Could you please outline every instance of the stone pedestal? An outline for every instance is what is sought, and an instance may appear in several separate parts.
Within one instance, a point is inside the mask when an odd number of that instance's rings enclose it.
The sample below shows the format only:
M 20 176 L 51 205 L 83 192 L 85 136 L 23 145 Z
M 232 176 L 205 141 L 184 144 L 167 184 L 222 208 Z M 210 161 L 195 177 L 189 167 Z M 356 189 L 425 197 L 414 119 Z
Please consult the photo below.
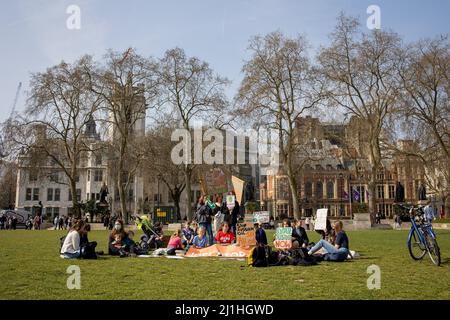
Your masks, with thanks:
M 371 229 L 370 213 L 355 213 L 354 215 L 353 224 L 354 230 L 369 229 Z

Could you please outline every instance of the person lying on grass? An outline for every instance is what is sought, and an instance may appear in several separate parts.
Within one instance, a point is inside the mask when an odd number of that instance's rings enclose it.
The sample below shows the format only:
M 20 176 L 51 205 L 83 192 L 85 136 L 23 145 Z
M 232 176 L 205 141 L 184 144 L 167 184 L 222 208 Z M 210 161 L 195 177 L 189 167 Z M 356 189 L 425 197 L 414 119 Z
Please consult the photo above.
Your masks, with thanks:
M 79 258 L 81 254 L 80 245 L 80 232 L 84 226 L 84 221 L 78 219 L 73 225 L 65 238 L 62 246 L 60 252 L 61 253 L 60 257 L 66 259 L 74 259 Z
M 205 235 L 205 228 L 201 226 L 198 228 L 198 232 L 197 236 L 195 236 L 192 242 L 192 246 L 195 248 L 199 249 L 204 248 L 208 246 L 208 241 L 206 236 Z
M 228 245 L 235 242 L 236 238 L 232 232 L 231 231 L 228 222 L 224 222 L 222 223 L 222 227 L 217 233 L 215 238 L 216 242 L 222 245 Z
M 329 261 L 344 261 L 349 254 L 349 240 L 344 230 L 343 229 L 343 222 L 339 220 L 334 223 L 333 227 L 335 231 L 336 236 L 335 237 L 334 245 L 326 240 L 322 239 L 313 247 L 312 247 L 308 253 L 310 255 L 315 253 L 322 248 L 326 249 L 326 253 L 321 255 L 324 260 Z
M 306 231 L 302 226 L 302 220 L 300 220 L 300 219 L 295 221 L 294 226 L 292 233 L 292 249 L 296 249 L 300 247 L 305 248 L 309 245 L 309 240 Z

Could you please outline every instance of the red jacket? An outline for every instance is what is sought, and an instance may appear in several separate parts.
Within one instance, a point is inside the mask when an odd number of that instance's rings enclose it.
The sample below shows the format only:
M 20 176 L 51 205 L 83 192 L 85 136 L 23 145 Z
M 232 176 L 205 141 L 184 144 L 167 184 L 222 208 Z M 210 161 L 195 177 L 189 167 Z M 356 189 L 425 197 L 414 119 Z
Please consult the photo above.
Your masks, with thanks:
M 236 239 L 234 235 L 231 231 L 229 231 L 226 233 L 224 233 L 221 229 L 217 234 L 215 238 L 215 239 L 218 243 L 225 244 L 229 244 L 235 241 Z

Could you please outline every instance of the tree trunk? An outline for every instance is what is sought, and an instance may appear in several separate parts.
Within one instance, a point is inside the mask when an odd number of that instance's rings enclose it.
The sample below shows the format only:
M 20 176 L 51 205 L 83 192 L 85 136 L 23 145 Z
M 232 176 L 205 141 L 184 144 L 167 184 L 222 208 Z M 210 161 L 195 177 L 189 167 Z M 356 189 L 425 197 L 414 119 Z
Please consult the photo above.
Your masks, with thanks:
M 292 201 L 293 213 L 295 219 L 300 219 L 301 217 L 300 210 L 299 210 L 298 189 L 297 182 L 294 175 L 293 176 L 293 171 L 290 164 L 289 166 L 288 164 L 287 172 L 289 183 L 291 194 Z
M 377 169 L 372 167 L 371 172 L 372 170 L 371 175 L 368 186 L 368 190 L 369 194 L 368 198 L 369 206 L 369 210 L 371 222 L 371 224 L 375 224 L 376 206 L 376 175 Z
M 192 221 L 193 217 L 192 206 L 191 187 L 191 169 L 187 166 L 186 165 L 184 170 L 185 178 L 185 185 L 186 197 L 187 205 L 186 203 L 187 209 L 187 216 L 188 220 Z

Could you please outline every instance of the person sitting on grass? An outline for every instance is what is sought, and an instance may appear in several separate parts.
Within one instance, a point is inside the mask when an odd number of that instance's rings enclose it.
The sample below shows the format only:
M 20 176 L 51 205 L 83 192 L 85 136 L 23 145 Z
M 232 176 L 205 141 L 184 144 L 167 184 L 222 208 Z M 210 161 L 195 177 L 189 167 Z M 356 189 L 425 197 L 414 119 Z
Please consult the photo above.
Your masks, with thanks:
M 109 249 L 108 251 L 109 255 L 117 255 L 121 257 L 125 257 L 128 256 L 128 252 L 126 250 L 127 234 L 124 229 L 123 222 L 121 219 L 119 219 L 115 221 L 115 222 L 113 230 L 110 234 L 108 244 L 109 242 Z
M 260 223 L 256 222 L 254 225 L 255 232 L 256 242 L 258 246 L 267 246 L 268 244 L 267 237 L 265 231 L 262 227 Z
M 79 231 L 80 237 L 81 258 L 86 259 L 96 259 L 98 254 L 102 255 L 103 253 L 102 251 L 98 252 L 95 251 L 97 244 L 97 242 L 93 241 L 94 242 L 90 242 L 88 238 L 88 234 L 91 230 L 91 228 L 90 224 L 86 223 L 85 223 L 83 228 Z
M 84 226 L 84 222 L 80 220 L 75 222 L 65 238 L 62 246 L 60 252 L 61 253 L 60 257 L 66 259 L 74 259 L 79 258 L 81 254 L 80 245 L 80 232 Z
M 184 249 L 184 247 L 181 240 L 181 230 L 178 229 L 178 230 L 174 232 L 169 241 L 166 252 L 167 255 L 175 255 L 177 249 Z
M 344 261 L 349 254 L 349 240 L 344 230 L 343 229 L 343 222 L 339 220 L 334 223 L 334 229 L 336 235 L 334 245 L 326 240 L 322 239 L 314 246 L 310 250 L 307 254 L 311 255 L 315 253 L 322 248 L 326 249 L 326 254 L 322 254 L 322 258 L 327 261 Z
M 198 232 L 197 236 L 195 236 L 192 242 L 192 246 L 195 248 L 199 249 L 204 248 L 208 246 L 208 241 L 205 235 L 205 228 L 201 226 L 198 228 Z
M 190 221 L 186 221 L 185 224 L 185 226 L 182 231 L 183 237 L 182 242 L 183 246 L 187 247 L 192 244 L 193 238 L 195 237 L 195 233 L 194 229 L 191 228 L 191 223 Z
M 221 244 L 222 245 L 227 245 L 232 243 L 235 242 L 236 238 L 232 232 L 231 231 L 228 222 L 223 222 L 222 225 L 222 227 L 216 235 L 215 239 L 217 243 Z
M 292 249 L 296 249 L 300 247 L 305 248 L 309 245 L 309 240 L 306 231 L 302 226 L 302 220 L 300 220 L 300 219 L 295 221 L 294 227 L 292 233 Z

